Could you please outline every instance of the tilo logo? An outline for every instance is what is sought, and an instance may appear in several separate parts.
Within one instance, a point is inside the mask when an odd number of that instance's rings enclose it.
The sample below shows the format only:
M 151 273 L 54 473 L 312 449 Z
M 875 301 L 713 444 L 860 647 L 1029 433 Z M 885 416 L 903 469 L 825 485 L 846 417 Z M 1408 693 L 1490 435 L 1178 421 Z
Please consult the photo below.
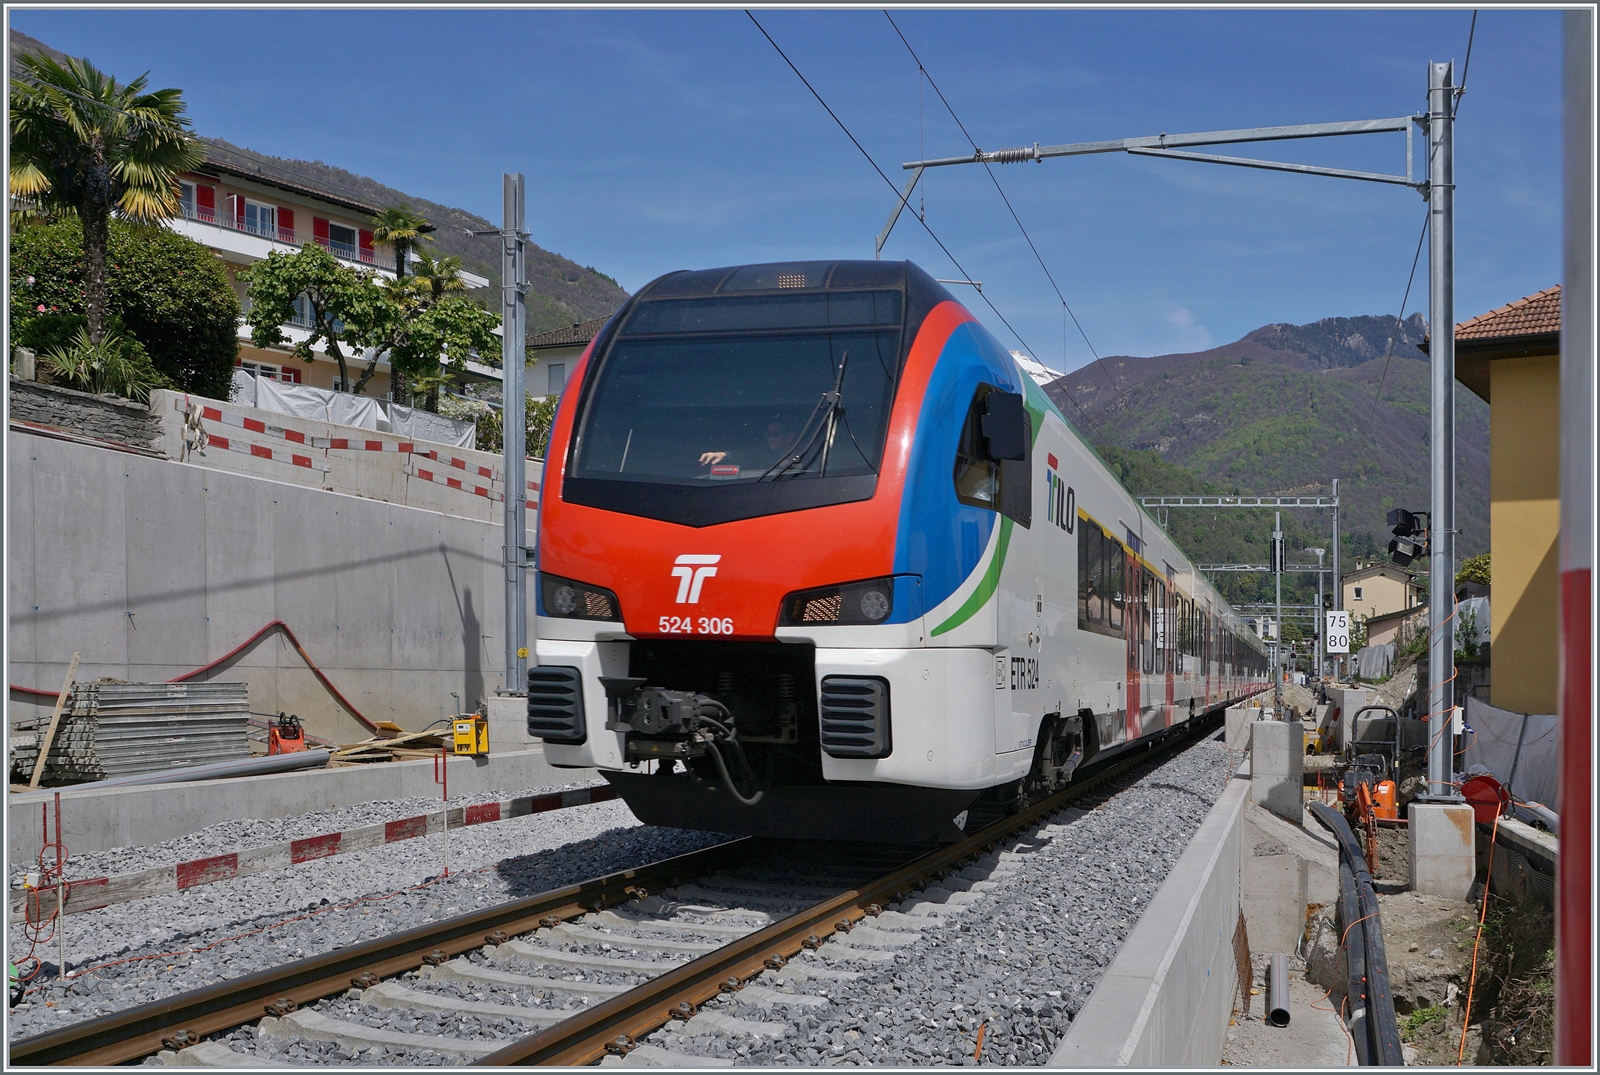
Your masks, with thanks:
M 1046 518 L 1071 535 L 1074 530 L 1076 510 L 1074 489 L 1066 484 L 1058 474 L 1058 461 L 1056 455 L 1047 453 L 1047 486 L 1048 490 Z
M 677 557 L 671 575 L 680 580 L 675 603 L 699 603 L 704 580 L 717 574 L 716 564 L 720 561 L 720 554 L 684 554 Z

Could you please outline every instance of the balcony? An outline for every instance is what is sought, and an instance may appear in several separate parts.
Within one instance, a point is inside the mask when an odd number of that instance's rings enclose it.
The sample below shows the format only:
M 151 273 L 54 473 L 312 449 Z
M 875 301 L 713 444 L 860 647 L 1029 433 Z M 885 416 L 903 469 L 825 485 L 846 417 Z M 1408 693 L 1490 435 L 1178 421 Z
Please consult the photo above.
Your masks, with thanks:
M 372 250 L 362 250 L 353 245 L 298 233 L 295 229 L 278 226 L 264 227 L 207 208 L 187 205 L 183 206 L 182 220 L 209 226 L 223 231 L 253 236 L 270 244 L 278 244 L 297 248 L 313 240 L 341 260 L 381 269 Z M 241 249 L 237 252 L 263 257 L 276 246 L 269 246 L 259 250 Z M 209 237 L 191 233 L 191 237 L 212 246 L 218 245 Z

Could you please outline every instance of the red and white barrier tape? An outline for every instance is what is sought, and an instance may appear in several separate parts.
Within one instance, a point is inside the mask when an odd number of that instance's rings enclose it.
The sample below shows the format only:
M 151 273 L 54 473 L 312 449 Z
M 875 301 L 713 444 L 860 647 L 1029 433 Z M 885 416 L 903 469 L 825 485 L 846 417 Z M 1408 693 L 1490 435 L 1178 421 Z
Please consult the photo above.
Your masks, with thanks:
M 419 448 L 415 442 L 374 439 L 317 437 L 208 406 L 200 405 L 201 416 L 206 420 L 235 427 L 319 449 L 388 452 L 419 455 L 447 466 L 495 482 L 501 478 L 499 469 L 473 460 L 442 454 L 437 450 Z M 184 404 L 175 398 L 174 409 L 180 413 L 185 412 Z
M 67 881 L 66 913 L 85 911 L 338 855 L 444 831 L 441 811 L 423 815 L 112 876 Z M 617 794 L 611 786 L 602 784 L 586 788 L 448 809 L 449 828 L 454 829 L 616 799 Z M 10 909 L 13 917 L 41 921 L 55 911 L 55 890 L 22 889 L 11 890 Z
M 495 489 L 470 483 L 466 480 L 419 467 L 412 463 L 405 467 L 406 474 L 432 483 L 467 492 L 495 501 L 503 501 L 504 494 Z
M 330 469 L 328 463 L 320 458 L 294 453 L 286 449 L 276 449 L 266 445 L 254 444 L 214 434 L 207 437 L 207 448 L 214 447 L 256 457 L 287 463 L 321 472 L 326 472 Z

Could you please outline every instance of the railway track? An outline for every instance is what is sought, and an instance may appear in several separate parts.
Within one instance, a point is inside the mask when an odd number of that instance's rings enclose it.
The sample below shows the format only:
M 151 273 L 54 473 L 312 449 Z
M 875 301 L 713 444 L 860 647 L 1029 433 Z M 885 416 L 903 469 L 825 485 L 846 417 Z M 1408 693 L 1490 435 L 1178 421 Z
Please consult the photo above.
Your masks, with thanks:
M 331 1043 L 325 1063 L 423 1057 L 445 1063 L 578 1065 L 596 1062 L 728 1064 L 726 1059 L 667 1055 L 638 1039 L 676 1020 L 685 1033 L 783 1034 L 784 1024 L 732 1018 L 700 1007 L 723 992 L 794 1019 L 820 1000 L 795 989 L 796 982 L 856 977 L 838 962 L 891 960 L 895 949 L 918 942 L 923 927 L 964 910 L 963 891 L 983 882 L 975 864 L 1005 838 L 1072 804 L 1093 808 L 1158 760 L 1198 740 L 1219 723 L 1214 716 L 1151 747 L 1108 763 L 1033 807 L 986 825 L 961 842 L 931 849 L 790 843 L 747 838 L 344 948 L 14 1042 L 8 1051 L 11 1065 L 110 1065 L 186 1048 L 185 1062 L 216 1066 L 258 1066 L 263 1062 L 206 1038 L 253 1024 L 255 1041 L 293 1038 Z

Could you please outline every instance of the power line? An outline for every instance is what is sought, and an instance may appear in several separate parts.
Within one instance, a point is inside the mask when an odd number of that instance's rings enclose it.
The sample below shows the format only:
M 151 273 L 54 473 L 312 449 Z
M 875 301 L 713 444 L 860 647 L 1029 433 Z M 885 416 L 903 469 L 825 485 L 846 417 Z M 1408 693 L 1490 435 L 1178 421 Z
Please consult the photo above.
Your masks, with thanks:
M 1101 369 L 1106 375 L 1115 393 L 1119 393 L 1119 404 L 1121 401 L 1119 388 L 1067 301 L 1018 215 L 998 181 L 989 163 L 985 161 L 983 165 L 985 170 L 1036 258 L 1066 312 L 1071 318 Z M 976 143 L 904 35 L 887 10 L 883 10 L 885 16 L 919 68 L 919 72 L 932 87 L 977 154 L 980 150 Z
M 1476 20 L 1478 16 L 1478 10 L 1474 9 L 1469 30 L 1469 35 L 1463 67 L 1460 85 L 1455 94 L 1458 100 L 1464 94 L 1470 62 L 1475 31 Z
M 1418 242 L 1407 284 L 1400 308 L 1395 331 L 1391 336 L 1385 359 L 1385 364 L 1380 379 L 1372 408 L 1369 414 L 1367 428 L 1370 433 L 1377 408 L 1381 399 L 1381 393 L 1387 374 L 1394 350 L 1395 343 L 1403 326 L 1404 311 L 1408 301 L 1422 247 L 1429 225 L 1428 214 L 1425 214 L 1423 226 Z
M 748 9 L 745 9 L 747 16 L 816 99 L 890 189 L 898 197 L 898 189 L 848 128 L 809 82 L 794 63 Z M 972 279 L 971 275 L 959 262 L 923 218 L 918 221 L 964 279 Z M 1034 360 L 1038 361 L 1037 355 L 988 297 L 980 291 L 979 295 Z M 1104 435 L 1072 396 L 1063 388 L 1064 392 L 1084 419 L 1104 443 Z

